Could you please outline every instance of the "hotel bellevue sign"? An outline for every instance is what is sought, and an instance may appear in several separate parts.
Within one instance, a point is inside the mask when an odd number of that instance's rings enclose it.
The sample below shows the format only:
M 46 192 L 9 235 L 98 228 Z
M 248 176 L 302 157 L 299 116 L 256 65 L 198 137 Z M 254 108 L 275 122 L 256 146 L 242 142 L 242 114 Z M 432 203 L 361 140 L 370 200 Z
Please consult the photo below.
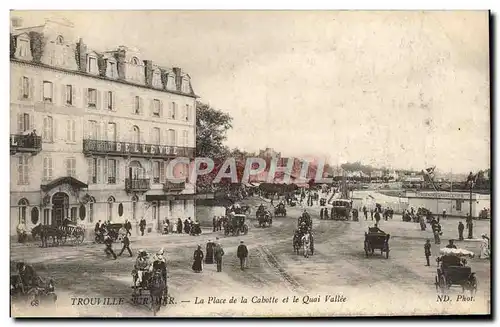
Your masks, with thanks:
M 455 199 L 460 200 L 458 199 L 469 200 L 470 198 L 470 194 L 465 192 L 464 193 L 458 192 L 419 192 L 409 196 L 411 197 L 426 198 L 448 199 Z M 473 198 L 475 198 L 475 194 L 473 194 Z
M 194 148 L 171 146 L 147 144 L 143 144 L 123 142 L 104 141 L 96 140 L 84 140 L 83 147 L 84 152 L 88 152 L 105 153 L 109 155 L 115 154 L 116 155 L 132 155 L 150 157 L 161 157 L 184 156 L 190 157 L 194 156 Z

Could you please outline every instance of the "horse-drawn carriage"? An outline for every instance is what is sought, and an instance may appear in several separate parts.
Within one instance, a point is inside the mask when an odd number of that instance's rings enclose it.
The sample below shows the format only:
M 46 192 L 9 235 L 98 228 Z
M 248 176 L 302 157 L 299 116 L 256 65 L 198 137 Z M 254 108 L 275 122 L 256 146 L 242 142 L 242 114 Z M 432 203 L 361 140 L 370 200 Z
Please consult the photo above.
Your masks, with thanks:
M 287 213 L 284 202 L 283 204 L 281 201 L 275 208 L 274 210 L 274 214 L 276 217 L 280 216 L 285 217 Z
M 334 220 L 344 220 L 346 221 L 350 219 L 351 215 L 351 202 L 348 200 L 342 199 L 338 199 L 340 200 L 334 200 L 332 203 L 332 209 L 331 213 L 330 218 Z
M 85 231 L 84 227 L 71 223 L 67 223 L 63 226 L 45 225 L 40 224 L 34 227 L 31 232 L 34 239 L 35 238 L 40 237 L 42 247 L 48 247 L 48 239 L 52 237 L 52 246 L 59 245 L 63 245 L 70 241 L 75 245 L 79 245 L 83 243 L 85 235 Z
M 161 306 L 166 304 L 166 301 L 168 296 L 167 273 L 166 263 L 163 261 L 154 261 L 151 265 L 151 269 L 147 268 L 147 269 L 136 270 L 135 267 L 132 271 L 133 285 L 131 286 L 133 290 L 132 297 L 132 304 L 150 304 L 154 315 L 158 312 Z M 139 283 L 139 274 L 143 275 Z M 144 295 L 149 295 L 149 301 L 148 298 L 144 298 Z M 147 256 L 151 255 L 146 254 Z
M 124 224 L 120 223 L 111 223 L 105 225 L 105 229 L 108 235 L 109 235 L 113 242 L 120 241 L 126 233 L 126 231 L 124 227 Z M 95 242 L 98 243 L 103 243 L 104 241 L 104 232 L 101 228 L 101 231 L 95 235 Z
M 269 228 L 272 224 L 272 215 L 271 211 L 267 209 L 261 204 L 256 212 L 256 219 L 258 220 L 259 226 L 260 227 L 264 227 L 267 225 Z
M 227 236 L 231 234 L 234 236 L 239 236 L 240 234 L 241 233 L 245 235 L 248 233 L 248 227 L 246 223 L 245 224 L 246 216 L 242 214 L 230 214 L 225 221 L 224 226 L 224 234 Z
M 421 216 L 425 217 L 427 223 L 431 223 L 432 219 L 433 221 L 434 216 L 430 210 L 420 207 L 422 208 L 418 208 L 416 216 L 417 216 L 417 220 L 418 222 Z
M 300 228 L 295 231 L 292 242 L 294 253 L 299 254 L 301 248 L 303 249 L 303 253 L 304 257 L 308 257 L 309 253 L 314 254 L 314 240 L 312 235 L 309 230 L 310 229 L 304 228 Z
M 475 253 L 462 249 L 442 248 L 440 251 L 441 256 L 436 259 L 438 266 L 437 273 L 435 280 L 436 291 L 443 293 L 450 289 L 451 286 L 456 285 L 462 287 L 462 292 L 468 290 L 473 296 L 477 291 L 478 282 L 474 272 L 471 271 L 471 267 L 467 265 L 467 262 L 464 257 L 468 256 L 473 258 Z
M 390 235 L 385 233 L 377 227 L 370 227 L 368 233 L 365 232 L 364 248 L 366 256 L 373 255 L 375 249 L 380 250 L 382 255 L 385 253 L 386 260 L 389 256 L 389 241 Z

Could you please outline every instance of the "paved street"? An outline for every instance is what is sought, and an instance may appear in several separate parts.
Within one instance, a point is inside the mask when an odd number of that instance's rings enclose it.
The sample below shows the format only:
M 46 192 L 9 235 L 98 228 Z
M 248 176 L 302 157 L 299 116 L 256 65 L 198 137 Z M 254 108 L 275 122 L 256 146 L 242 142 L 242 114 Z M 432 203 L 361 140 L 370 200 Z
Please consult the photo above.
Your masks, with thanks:
M 70 315 L 91 316 L 101 315 L 144 316 L 151 315 L 148 306 L 131 304 L 131 274 L 137 249 L 155 251 L 162 247 L 166 250 L 169 274 L 168 285 L 170 294 L 176 303 L 163 307 L 159 314 L 167 316 L 210 316 L 216 312 L 220 315 L 295 315 L 298 306 L 308 306 L 308 314 L 369 315 L 373 313 L 421 314 L 430 313 L 486 312 L 485 297 L 489 297 L 490 262 L 476 258 L 468 260 L 480 283 L 475 301 L 456 303 L 456 295 L 461 293 L 461 289 L 451 290 L 452 303 L 437 303 L 434 282 L 436 271 L 435 255 L 439 253 L 439 247 L 433 244 L 431 267 L 426 267 L 423 246 L 426 238 L 433 240 L 430 228 L 422 233 L 418 224 L 402 222 L 400 216 L 380 223 L 380 228 L 391 235 L 389 260 L 379 254 L 366 258 L 363 248 L 364 232 L 374 223 L 361 217 L 360 222 L 319 221 L 319 208 L 307 209 L 312 214 L 316 253 L 308 258 L 293 253 L 292 237 L 301 208 L 289 208 L 286 218 L 274 218 L 272 228 L 258 228 L 253 213 L 248 221 L 250 230 L 247 236 L 225 237 L 222 232 L 215 233 L 209 232 L 197 237 L 185 235 L 160 235 L 132 238 L 133 259 L 126 253 L 116 261 L 105 257 L 103 245 L 87 244 L 78 247 L 70 246 L 42 249 L 35 245 L 13 244 L 11 252 L 11 270 L 15 261 L 23 259 L 31 263 L 43 277 L 52 276 L 56 281 L 56 289 L 59 297 L 57 313 L 45 307 L 24 310 L 24 314 Z M 225 250 L 223 273 L 217 273 L 215 265 L 206 265 L 200 275 L 191 270 L 193 252 L 199 243 L 205 251 L 206 242 L 218 236 Z M 115 306 L 76 306 L 71 303 L 71 297 L 104 297 L 125 298 L 125 303 Z M 457 238 L 458 218 L 442 221 L 443 232 L 442 247 L 446 246 L 448 238 Z M 248 269 L 241 272 L 235 250 L 240 240 L 244 240 L 249 249 Z M 238 304 L 221 304 L 195 305 L 196 297 L 205 299 L 205 304 L 209 296 L 230 299 L 233 295 L 238 299 Z M 280 303 L 271 305 L 264 303 L 247 305 L 239 303 L 242 296 L 247 296 L 249 304 L 261 298 L 278 297 Z M 474 234 L 477 239 L 484 232 L 489 233 L 489 221 L 476 221 Z M 479 241 L 457 242 L 457 245 L 479 254 Z M 344 303 L 323 303 L 326 295 L 341 295 L 347 298 Z M 282 298 L 295 295 L 299 297 L 299 302 L 284 304 Z M 255 199 L 245 201 L 256 207 L 259 201 Z M 319 296 L 321 303 L 313 302 Z M 119 245 L 115 244 L 115 251 L 119 251 Z

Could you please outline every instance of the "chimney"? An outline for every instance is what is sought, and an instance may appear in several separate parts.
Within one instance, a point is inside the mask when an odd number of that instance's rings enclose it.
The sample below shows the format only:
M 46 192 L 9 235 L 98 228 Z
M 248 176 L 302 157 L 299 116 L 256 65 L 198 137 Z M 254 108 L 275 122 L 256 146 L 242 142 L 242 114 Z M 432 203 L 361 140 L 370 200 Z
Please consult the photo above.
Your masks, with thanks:
M 177 91 L 181 91 L 182 75 L 181 76 L 182 71 L 181 68 L 177 67 L 175 67 L 174 66 L 173 71 L 175 75 L 175 77 L 176 87 Z
M 76 55 L 78 62 L 79 69 L 82 73 L 87 71 L 87 47 L 81 38 L 80 38 L 76 46 Z
M 15 28 L 19 28 L 22 27 L 23 22 L 22 18 L 18 17 L 12 17 L 11 20 L 11 25 L 15 30 Z
M 117 51 L 114 54 L 115 58 L 117 61 L 118 79 L 123 80 L 127 79 L 126 78 L 125 69 L 126 71 L 126 47 L 122 46 L 119 46 Z
M 144 60 L 145 72 L 145 82 L 147 86 L 152 86 L 153 69 L 153 65 L 151 60 Z

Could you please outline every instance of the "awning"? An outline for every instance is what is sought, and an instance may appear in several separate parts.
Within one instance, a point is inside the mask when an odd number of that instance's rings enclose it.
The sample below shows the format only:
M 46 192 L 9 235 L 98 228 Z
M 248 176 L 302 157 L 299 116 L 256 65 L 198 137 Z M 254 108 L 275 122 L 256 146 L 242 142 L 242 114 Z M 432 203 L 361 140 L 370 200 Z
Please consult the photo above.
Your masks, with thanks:
M 47 184 L 43 184 L 40 186 L 41 190 L 46 191 L 48 191 L 58 186 L 63 184 L 67 184 L 73 187 L 80 189 L 84 188 L 88 188 L 88 185 L 80 181 L 75 178 L 70 176 L 68 176 L 64 177 L 58 178 L 54 180 Z

